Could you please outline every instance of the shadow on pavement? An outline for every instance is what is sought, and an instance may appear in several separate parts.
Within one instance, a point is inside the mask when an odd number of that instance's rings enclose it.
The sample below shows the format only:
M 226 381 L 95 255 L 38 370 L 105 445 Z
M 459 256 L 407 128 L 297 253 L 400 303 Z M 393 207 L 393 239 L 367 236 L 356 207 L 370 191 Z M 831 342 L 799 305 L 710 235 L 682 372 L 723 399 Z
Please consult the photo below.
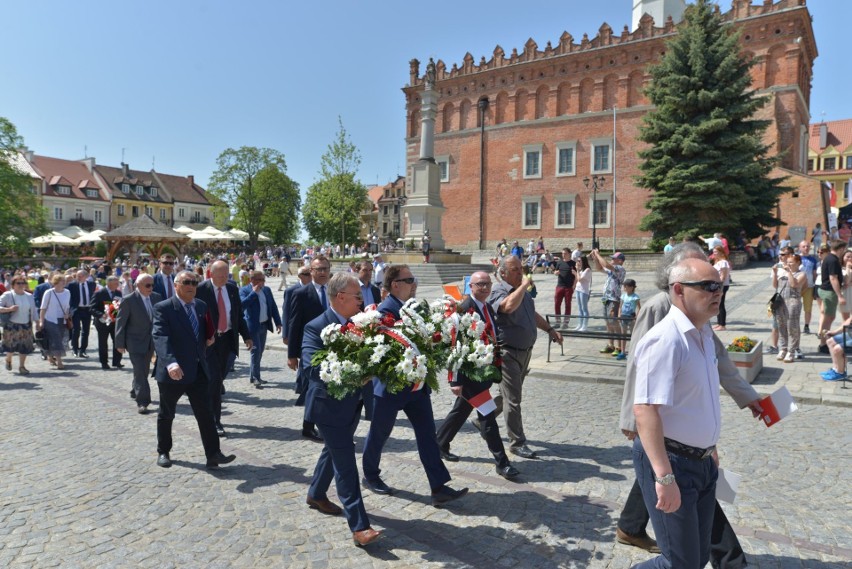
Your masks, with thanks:
M 0 391 L 12 390 L 15 389 L 38 390 L 42 389 L 41 385 L 31 382 L 24 382 L 6 383 L 0 382 Z M 31 375 L 37 375 L 36 373 Z

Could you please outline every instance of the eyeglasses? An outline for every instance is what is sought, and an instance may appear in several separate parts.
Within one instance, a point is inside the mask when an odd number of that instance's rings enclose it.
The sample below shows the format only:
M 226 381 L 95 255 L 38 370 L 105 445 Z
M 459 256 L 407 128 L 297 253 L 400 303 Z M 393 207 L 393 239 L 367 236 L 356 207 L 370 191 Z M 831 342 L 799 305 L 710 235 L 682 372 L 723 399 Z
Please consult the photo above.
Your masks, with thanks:
M 170 265 L 170 266 L 175 264 L 174 262 L 168 261 L 163 261 L 159 263 L 162 265 Z
M 488 281 L 484 282 L 469 283 L 472 286 L 483 288 L 489 288 L 492 286 L 492 282 Z
M 311 276 L 310 273 L 298 273 L 298 277 L 309 277 Z
M 311 271 L 314 272 L 321 273 L 325 273 L 330 271 L 330 267 L 319 267 L 315 268 L 311 268 Z
M 151 283 L 148 283 L 139 285 L 138 286 L 146 289 L 153 288 L 153 284 Z
M 20 281 L 17 281 L 12 283 L 13 286 L 20 285 L 25 285 L 28 283 Z
M 180 284 L 187 286 L 198 286 L 198 282 L 199 281 L 195 280 L 186 279 L 186 280 L 179 281 Z
M 338 293 L 343 294 L 348 294 L 358 299 L 359 300 L 363 300 L 363 295 L 360 293 L 350 293 L 346 291 L 341 291 Z
M 672 284 L 679 284 L 690 287 L 703 289 L 705 292 L 714 293 L 722 290 L 723 286 L 721 282 L 709 280 L 704 280 L 702 281 L 683 282 L 671 283 Z
M 416 282 L 416 278 L 414 277 L 410 277 L 401 279 L 396 279 L 392 282 L 400 282 L 408 284 L 415 284 Z

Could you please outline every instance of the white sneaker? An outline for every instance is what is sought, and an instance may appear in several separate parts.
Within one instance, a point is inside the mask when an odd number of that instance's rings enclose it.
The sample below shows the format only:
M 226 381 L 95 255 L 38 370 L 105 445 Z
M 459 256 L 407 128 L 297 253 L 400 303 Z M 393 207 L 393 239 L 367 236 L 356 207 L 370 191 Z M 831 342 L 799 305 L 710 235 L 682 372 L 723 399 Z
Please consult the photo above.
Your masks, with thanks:
M 785 359 L 786 355 L 786 351 L 784 350 L 779 350 L 779 352 L 776 358 L 778 361 L 782 361 Z
M 795 358 L 794 357 L 794 353 L 792 352 L 788 352 L 786 356 L 783 360 L 784 363 L 793 363 Z

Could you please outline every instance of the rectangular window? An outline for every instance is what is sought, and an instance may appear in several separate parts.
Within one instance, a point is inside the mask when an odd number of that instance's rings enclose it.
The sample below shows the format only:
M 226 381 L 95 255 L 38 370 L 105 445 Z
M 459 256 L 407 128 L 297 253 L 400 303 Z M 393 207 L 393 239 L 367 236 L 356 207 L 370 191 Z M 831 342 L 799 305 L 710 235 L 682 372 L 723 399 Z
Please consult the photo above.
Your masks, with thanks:
M 142 185 L 136 185 L 136 194 L 141 196 L 142 195 L 144 194 L 144 189 Z
M 446 155 L 442 156 L 436 156 L 435 159 L 439 169 L 440 179 L 439 177 L 440 182 L 450 182 L 450 177 L 449 166 L 450 160 L 449 156 Z
M 185 209 L 183 208 L 179 208 L 178 212 L 180 220 L 185 218 Z
M 572 176 L 576 174 L 575 169 L 576 142 L 560 142 L 556 144 L 557 153 L 556 170 L 556 176 Z
M 102 223 L 103 221 L 103 214 L 102 210 L 94 210 L 94 222 L 97 223 Z
M 166 220 L 166 209 L 161 208 L 160 211 L 160 220 L 162 221 Z
M 64 195 L 70 195 L 70 187 L 68 186 L 57 186 L 57 194 Z
M 538 179 L 542 177 L 541 168 L 542 145 L 530 145 L 523 148 L 524 152 L 524 173 L 523 177 L 526 179 Z
M 125 216 L 125 205 L 123 204 L 118 204 L 117 209 L 117 214 L 120 216 Z
M 388 226 L 387 222 L 383 222 L 383 227 L 382 231 L 383 235 L 387 235 L 388 233 Z
M 610 227 L 611 219 L 611 210 L 612 192 L 599 192 L 598 192 L 593 204 L 591 195 L 588 196 L 590 207 L 588 221 L 588 227 L 590 228 L 594 225 L 598 229 Z
M 599 199 L 595 201 L 595 210 L 594 212 L 595 224 L 600 225 L 606 224 L 608 219 L 608 205 L 609 201 L 606 199 Z
M 608 172 L 610 169 L 610 145 L 595 145 L 593 152 L 593 162 L 592 171 L 596 173 L 601 172 Z
M 149 206 L 145 206 L 145 214 L 151 217 L 153 217 L 154 213 L 153 212 L 153 208 Z
M 150 190 L 150 196 L 153 197 L 157 197 L 158 195 L 158 188 L 155 187 L 151 187 Z
M 850 188 L 850 184 L 848 180 L 847 182 L 844 182 L 844 198 L 847 202 L 850 201 L 850 196 L 849 192 Z
M 574 228 L 575 206 L 575 195 L 557 195 L 555 198 L 555 211 L 554 228 Z
M 54 209 L 54 220 L 62 220 L 63 218 L 63 210 L 61 207 L 57 207 L 55 208 Z
M 134 218 L 139 216 L 139 207 L 137 206 L 132 206 L 132 215 Z
M 128 194 L 130 191 L 130 185 L 125 183 L 124 182 L 121 186 L 121 191 L 126 194 Z
M 537 196 L 533 197 L 526 197 L 522 198 L 522 228 L 527 229 L 540 229 L 540 219 L 541 197 Z
M 845 169 L 850 170 L 852 170 L 852 156 L 846 156 L 845 159 Z
M 75 208 L 75 219 L 79 219 L 77 220 L 83 219 L 83 212 L 81 208 Z
M 393 213 L 394 215 L 398 215 L 399 211 L 399 207 L 398 205 L 394 205 L 394 209 Z
M 384 207 L 383 205 L 383 215 L 386 216 L 387 216 L 389 212 L 388 207 L 386 204 Z
M 87 189 L 86 192 L 87 193 L 87 197 L 92 198 L 97 198 L 98 196 L 98 191 L 95 189 Z
M 836 157 L 832 157 L 828 158 L 824 158 L 823 165 L 823 169 L 826 170 L 835 170 L 836 168 Z
M 807 170 L 809 171 L 813 171 L 814 169 L 814 161 L 813 159 L 809 159 L 807 162 Z

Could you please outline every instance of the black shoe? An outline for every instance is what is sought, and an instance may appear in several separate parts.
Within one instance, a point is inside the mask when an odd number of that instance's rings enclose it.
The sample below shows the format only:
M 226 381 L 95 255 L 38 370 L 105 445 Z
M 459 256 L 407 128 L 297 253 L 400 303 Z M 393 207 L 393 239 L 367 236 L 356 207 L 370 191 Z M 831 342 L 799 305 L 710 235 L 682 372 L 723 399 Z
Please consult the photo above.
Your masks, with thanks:
M 262 389 L 262 385 L 259 381 L 255 380 L 250 380 L 250 384 L 257 389 Z
M 452 453 L 448 451 L 441 450 L 440 453 L 443 460 L 451 462 L 458 462 L 459 460 L 459 456 Z
M 496 468 L 496 473 L 502 477 L 508 480 L 512 480 L 517 477 L 521 473 L 515 468 L 511 464 L 506 464 L 508 465 L 502 467 L 498 466 Z
M 809 325 L 805 324 L 803 328 L 803 333 L 806 334 L 810 334 L 810 330 Z
M 89 357 L 86 353 L 81 351 L 78 355 L 82 358 L 87 358 Z
M 386 484 L 379 478 L 374 481 L 369 480 L 366 478 L 362 478 L 362 485 L 366 488 L 370 489 L 374 493 L 384 495 L 393 495 L 394 490 Z
M 168 453 L 162 453 L 158 455 L 157 465 L 164 468 L 168 468 L 172 466 L 172 462 L 171 461 Z
M 109 365 L 102 364 L 101 366 L 103 370 L 109 370 L 111 369 Z
M 830 353 L 830 351 L 827 345 L 820 345 L 818 349 L 819 353 L 828 354 Z
M 314 427 L 309 430 L 307 429 L 303 429 L 301 434 L 303 438 L 311 440 L 315 442 L 324 442 L 323 439 L 315 427 Z
M 72 353 L 74 357 L 79 357 L 79 352 L 75 350 L 73 350 Z
M 458 499 L 462 497 L 468 493 L 468 488 L 463 488 L 460 490 L 455 490 L 444 484 L 440 489 L 432 492 L 432 505 L 438 507 Z
M 263 385 L 268 383 L 268 381 L 260 379 L 257 379 L 256 382 L 258 384 Z
M 134 400 L 136 399 L 136 392 L 133 390 L 131 390 L 130 393 L 130 398 Z
M 216 431 L 218 436 L 221 437 L 225 437 L 226 435 L 223 425 L 217 423 L 216 427 Z
M 147 406 L 139 405 L 138 408 L 138 413 L 141 414 L 148 414 L 148 410 Z
M 119 363 L 115 364 L 114 363 L 112 367 L 118 369 L 123 369 L 125 366 L 123 364 Z
M 523 445 L 519 447 L 510 447 L 510 452 L 514 454 L 523 458 L 532 459 L 537 458 L 537 454 L 526 446 L 527 445 Z
M 213 457 L 207 459 L 206 466 L 209 469 L 214 469 L 221 465 L 227 464 L 235 460 L 236 456 L 232 454 L 226 456 L 220 451 Z

